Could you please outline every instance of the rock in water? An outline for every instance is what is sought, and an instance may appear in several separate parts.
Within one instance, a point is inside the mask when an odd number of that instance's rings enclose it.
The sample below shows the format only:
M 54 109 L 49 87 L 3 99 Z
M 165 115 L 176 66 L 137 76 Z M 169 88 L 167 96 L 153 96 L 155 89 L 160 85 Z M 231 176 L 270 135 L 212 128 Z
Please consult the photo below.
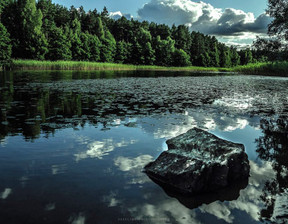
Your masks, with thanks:
M 172 189 L 185 194 L 192 194 L 216 191 L 227 186 L 231 183 L 245 179 L 248 179 L 250 167 L 247 154 L 245 152 L 244 145 L 235 143 L 221 139 L 210 133 L 197 128 L 193 128 L 186 133 L 166 141 L 168 146 L 168 150 L 161 153 L 159 157 L 155 161 L 148 164 L 144 167 L 144 171 L 152 180 L 164 184 Z

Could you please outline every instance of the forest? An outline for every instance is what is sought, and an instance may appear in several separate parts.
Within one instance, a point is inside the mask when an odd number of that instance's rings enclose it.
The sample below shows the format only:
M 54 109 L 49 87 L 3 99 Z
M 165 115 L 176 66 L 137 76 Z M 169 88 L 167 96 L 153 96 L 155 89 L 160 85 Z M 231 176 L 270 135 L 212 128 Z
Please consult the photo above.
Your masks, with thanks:
M 115 20 L 109 17 L 109 13 L 106 7 L 99 13 L 96 9 L 86 12 L 83 7 L 78 8 L 72 7 L 68 9 L 61 5 L 52 3 L 52 0 L 1 0 L 0 7 L 0 62 L 2 66 L 10 63 L 12 59 L 27 59 L 56 61 L 60 60 L 69 61 L 84 61 L 103 62 L 139 65 L 182 66 L 225 67 L 230 67 L 275 59 L 275 54 L 271 55 L 271 50 L 267 51 L 267 43 L 260 39 L 255 41 L 256 50 L 245 49 L 240 50 L 232 46 L 227 46 L 219 41 L 214 37 L 190 30 L 184 25 L 170 27 L 164 24 L 158 24 L 151 22 L 122 18 Z

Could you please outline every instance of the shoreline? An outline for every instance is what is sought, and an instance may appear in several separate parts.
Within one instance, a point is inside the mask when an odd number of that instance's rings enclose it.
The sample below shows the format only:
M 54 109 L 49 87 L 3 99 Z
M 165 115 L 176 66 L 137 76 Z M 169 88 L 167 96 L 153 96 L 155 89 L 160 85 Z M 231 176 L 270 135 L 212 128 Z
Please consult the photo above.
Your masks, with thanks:
M 107 63 L 95 62 L 73 61 L 46 61 L 24 60 L 13 60 L 11 68 L 12 71 L 30 71 L 34 70 L 37 71 L 41 70 L 46 71 L 88 71 L 103 71 L 107 70 L 112 71 L 162 71 L 189 72 L 193 73 L 199 72 L 232 73 L 240 73 L 250 75 L 266 75 L 275 76 L 288 77 L 288 62 L 277 62 L 257 63 L 233 67 L 229 68 L 213 67 L 199 67 L 195 66 L 183 67 L 166 67 L 162 66 L 140 65 L 131 65 L 125 64 Z

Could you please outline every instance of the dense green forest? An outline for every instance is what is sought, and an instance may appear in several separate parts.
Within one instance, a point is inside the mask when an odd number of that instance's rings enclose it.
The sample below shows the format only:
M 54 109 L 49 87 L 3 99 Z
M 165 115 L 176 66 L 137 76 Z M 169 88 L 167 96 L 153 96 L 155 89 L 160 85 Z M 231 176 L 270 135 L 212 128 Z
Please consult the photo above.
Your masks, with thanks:
M 9 64 L 11 59 L 59 60 L 89 61 L 100 62 L 110 62 L 139 65 L 182 66 L 229 67 L 246 64 L 257 61 L 264 61 L 268 59 L 265 49 L 252 53 L 251 49 L 238 50 L 234 47 L 229 47 L 217 40 L 214 36 L 210 36 L 197 32 L 192 32 L 184 25 L 170 27 L 163 24 L 150 23 L 146 21 L 129 20 L 124 17 L 117 20 L 111 19 L 106 8 L 99 12 L 95 9 L 85 12 L 82 6 L 78 9 L 72 6 L 70 10 L 49 0 L 0 0 L 0 61 L 1 65 Z M 259 39 L 257 43 L 260 49 L 263 44 L 263 40 Z
M 51 0 L 40 0 L 36 2 L 35 0 L 5 0 L 0 2 L 2 11 L 1 16 L 0 34 L 1 42 L 1 51 L 0 60 L 7 61 L 10 57 L 15 58 L 45 60 L 65 60 L 111 62 L 141 65 L 182 66 L 194 65 L 198 66 L 229 67 L 252 62 L 252 54 L 249 49 L 239 52 L 233 47 L 227 47 L 223 43 L 219 43 L 215 37 L 208 36 L 197 32 L 190 32 L 187 26 L 182 25 L 169 27 L 163 24 L 150 23 L 146 21 L 140 22 L 136 20 L 128 20 L 124 17 L 118 20 L 111 19 L 106 8 L 99 12 L 96 10 L 85 12 L 82 6 L 78 9 L 72 7 L 69 9 L 57 4 L 53 4 Z

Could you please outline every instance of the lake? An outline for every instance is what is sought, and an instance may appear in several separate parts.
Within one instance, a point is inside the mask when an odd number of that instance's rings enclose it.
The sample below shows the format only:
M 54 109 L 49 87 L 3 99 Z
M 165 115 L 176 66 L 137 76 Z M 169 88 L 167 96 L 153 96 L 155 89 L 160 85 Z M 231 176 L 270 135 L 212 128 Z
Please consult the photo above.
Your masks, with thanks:
M 24 72 L 0 72 L 0 223 L 15 224 L 38 223 L 100 224 L 121 223 L 178 223 L 182 224 L 199 223 L 260 223 L 272 219 L 275 196 L 288 188 L 288 87 L 288 78 L 270 77 L 215 73 L 213 74 L 181 72 L 126 72 L 122 71 L 114 72 L 103 71 L 87 72 L 30 71 Z M 250 163 L 250 177 L 248 183 L 230 189 L 217 195 L 200 195 L 193 197 L 183 197 L 167 192 L 148 178 L 141 170 L 147 163 L 157 158 L 162 151 L 167 150 L 166 140 L 185 132 L 194 127 L 199 127 L 227 140 L 244 144 Z

